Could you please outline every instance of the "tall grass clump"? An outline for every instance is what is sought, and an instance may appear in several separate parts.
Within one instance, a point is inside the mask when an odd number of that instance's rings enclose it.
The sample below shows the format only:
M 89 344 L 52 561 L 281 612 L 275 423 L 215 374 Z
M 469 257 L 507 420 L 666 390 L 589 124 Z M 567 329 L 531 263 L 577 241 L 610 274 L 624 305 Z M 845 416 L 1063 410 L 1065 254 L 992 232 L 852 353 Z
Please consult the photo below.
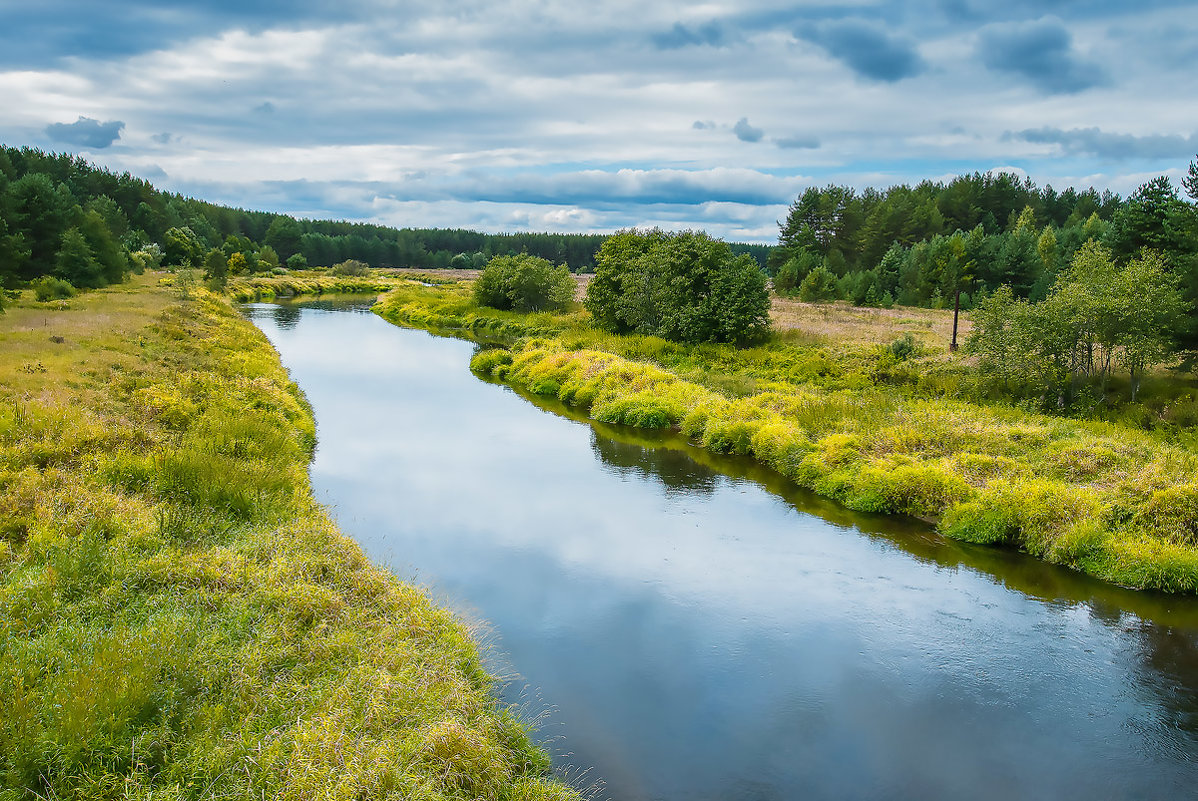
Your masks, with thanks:
M 311 411 L 263 336 L 219 298 L 197 288 L 189 300 L 137 278 L 134 286 L 89 293 L 48 321 L 71 336 L 69 350 L 19 326 L 0 335 L 0 707 L 0 798 L 238 798 L 569 799 L 579 794 L 551 777 L 547 755 L 532 744 L 526 724 L 499 702 L 470 632 L 416 589 L 368 562 L 357 545 L 343 536 L 312 499 L 306 471 L 316 438 Z M 54 369 L 35 374 L 17 370 L 11 354 L 34 352 Z

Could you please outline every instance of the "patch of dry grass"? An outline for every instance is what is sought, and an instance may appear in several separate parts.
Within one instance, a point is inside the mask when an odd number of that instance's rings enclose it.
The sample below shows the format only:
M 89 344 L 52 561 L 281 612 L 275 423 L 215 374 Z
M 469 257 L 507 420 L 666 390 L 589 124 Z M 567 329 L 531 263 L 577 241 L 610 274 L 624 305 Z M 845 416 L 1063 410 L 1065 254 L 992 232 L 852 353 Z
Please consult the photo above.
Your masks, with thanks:
M 953 320 L 953 311 L 903 307 L 888 309 L 855 307 L 845 302 L 827 303 L 810 303 L 774 296 L 771 307 L 771 319 L 776 330 L 782 333 L 795 332 L 831 344 L 855 343 L 876 344 L 888 344 L 908 332 L 929 349 L 947 351 L 951 341 Z M 959 324 L 958 341 L 963 343 L 971 327 L 967 315 L 962 313 Z

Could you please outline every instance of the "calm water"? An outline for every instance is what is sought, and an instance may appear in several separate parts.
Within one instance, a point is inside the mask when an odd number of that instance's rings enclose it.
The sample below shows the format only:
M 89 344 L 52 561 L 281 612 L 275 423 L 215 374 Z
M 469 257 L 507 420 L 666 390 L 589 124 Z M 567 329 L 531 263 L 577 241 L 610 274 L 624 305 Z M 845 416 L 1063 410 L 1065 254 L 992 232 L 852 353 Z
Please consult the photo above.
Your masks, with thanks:
M 541 732 L 566 774 L 614 799 L 1180 799 L 1198 795 L 1198 602 L 1125 592 L 1011 553 L 942 542 L 922 524 L 852 514 L 800 491 L 743 460 L 715 458 L 676 439 L 590 425 L 562 408 L 538 405 L 468 372 L 472 344 L 395 327 L 362 310 L 256 305 L 250 311 L 316 409 L 320 444 L 311 472 L 318 495 L 370 554 L 485 629 L 492 664 L 512 678 L 505 692 L 532 714 L 545 714 Z

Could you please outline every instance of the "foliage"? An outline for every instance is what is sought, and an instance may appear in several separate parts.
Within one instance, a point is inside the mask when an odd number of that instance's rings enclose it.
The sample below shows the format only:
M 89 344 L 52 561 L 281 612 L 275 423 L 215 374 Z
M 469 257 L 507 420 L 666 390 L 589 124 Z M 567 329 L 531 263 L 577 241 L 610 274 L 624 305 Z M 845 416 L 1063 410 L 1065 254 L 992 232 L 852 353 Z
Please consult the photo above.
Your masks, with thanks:
M 222 282 L 227 279 L 229 271 L 228 262 L 223 252 L 224 251 L 214 248 L 209 250 L 204 262 L 204 275 L 206 279 Z
M 514 256 L 500 256 L 490 260 L 475 282 L 474 295 L 477 304 L 497 309 L 529 312 L 566 309 L 573 301 L 576 284 L 565 264 L 555 266 L 547 260 L 525 254 Z
M 821 265 L 837 281 L 837 293 L 858 305 L 881 305 L 887 294 L 897 304 L 938 308 L 949 305 L 960 290 L 964 309 L 971 308 L 972 300 L 1007 284 L 1017 299 L 1045 300 L 1060 271 L 1088 241 L 1100 241 L 1112 251 L 1115 262 L 1124 267 L 1145 247 L 1158 251 L 1189 305 L 1189 315 L 1176 318 L 1171 334 L 1189 348 L 1198 350 L 1198 208 L 1181 200 L 1165 175 L 1147 182 L 1127 199 L 1094 190 L 1059 192 L 1007 173 L 973 174 L 951 180 L 860 192 L 844 186 L 812 187 L 795 200 L 779 229 L 779 244 L 768 257 L 778 293 L 792 292 Z M 1182 184 L 1198 193 L 1198 160 Z M 820 275 L 821 288 L 829 283 Z
M 981 304 L 974 316 L 974 327 L 965 349 L 979 356 L 979 370 L 1002 381 L 1024 385 L 1043 395 L 1046 401 L 1064 407 L 1072 402 L 1082 380 L 1095 379 L 1103 393 L 1115 365 L 1125 366 L 1131 374 L 1131 398 L 1134 402 L 1144 370 L 1165 360 L 1171 352 L 1171 336 L 1185 307 L 1175 282 L 1158 252 L 1146 251 L 1121 269 L 1109 249 L 1090 241 L 1077 252 L 1070 267 L 1059 276 L 1047 298 L 1035 305 L 1015 298 L 1009 287 L 1002 287 Z
M 838 298 L 839 292 L 836 279 L 826 267 L 820 265 L 810 272 L 802 281 L 798 289 L 799 299 L 808 302 L 818 302 L 834 300 Z
M 465 628 L 413 587 L 371 564 L 313 500 L 306 473 L 316 436 L 310 411 L 262 335 L 223 302 L 201 291 L 181 304 L 143 278 L 135 288 L 91 293 L 52 318 L 53 330 L 71 330 L 72 349 L 59 347 L 17 321 L 0 335 L 0 657 L 5 677 L 0 686 L 0 785 L 6 798 L 304 798 L 527 799 L 576 797 L 570 789 L 548 779 L 548 757 L 529 740 L 526 724 L 491 696 L 493 685 Z M 34 354 L 51 368 L 31 375 L 17 370 L 15 354 Z
M 369 267 L 366 263 L 353 259 L 349 259 L 334 265 L 331 270 L 332 274 L 338 276 L 347 276 L 360 277 L 369 274 Z
M 163 235 L 163 265 L 169 267 L 192 267 L 202 265 L 205 249 L 200 239 L 189 226 L 169 228 Z
M 584 305 L 601 328 L 618 333 L 629 332 L 688 342 L 747 342 L 762 338 L 769 330 L 769 298 L 763 273 L 749 256 L 734 256 L 727 244 L 698 232 L 667 233 L 655 228 L 647 231 L 625 230 L 608 239 L 596 255 L 596 275 L 588 286 Z
M 34 280 L 31 284 L 36 300 L 42 302 L 54 300 L 68 299 L 76 295 L 76 288 L 68 281 L 51 276 L 45 276 Z
M 63 234 L 61 247 L 58 253 L 53 274 L 57 277 L 83 288 L 93 288 L 106 285 L 102 269 L 86 239 L 78 228 L 70 228 Z

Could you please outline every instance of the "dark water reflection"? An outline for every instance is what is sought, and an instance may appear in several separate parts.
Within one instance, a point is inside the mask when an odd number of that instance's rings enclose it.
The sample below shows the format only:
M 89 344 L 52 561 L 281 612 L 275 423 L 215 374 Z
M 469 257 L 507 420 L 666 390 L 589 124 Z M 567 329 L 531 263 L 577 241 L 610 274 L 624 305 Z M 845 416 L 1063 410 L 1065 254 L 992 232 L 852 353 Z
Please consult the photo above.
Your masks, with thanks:
M 943 542 L 924 524 L 854 514 L 802 491 L 749 461 L 714 457 L 675 438 L 591 425 L 556 404 L 530 401 L 468 373 L 471 344 L 396 328 L 368 313 L 256 305 L 251 312 L 317 410 L 320 444 L 311 473 L 319 495 L 366 550 L 468 617 L 486 621 L 495 664 L 519 676 L 506 691 L 534 713 L 549 708 L 543 729 L 559 765 L 605 784 L 601 795 L 619 799 L 1046 799 L 1194 797 L 1198 768 L 1198 602 L 1116 589 L 1015 554 Z

